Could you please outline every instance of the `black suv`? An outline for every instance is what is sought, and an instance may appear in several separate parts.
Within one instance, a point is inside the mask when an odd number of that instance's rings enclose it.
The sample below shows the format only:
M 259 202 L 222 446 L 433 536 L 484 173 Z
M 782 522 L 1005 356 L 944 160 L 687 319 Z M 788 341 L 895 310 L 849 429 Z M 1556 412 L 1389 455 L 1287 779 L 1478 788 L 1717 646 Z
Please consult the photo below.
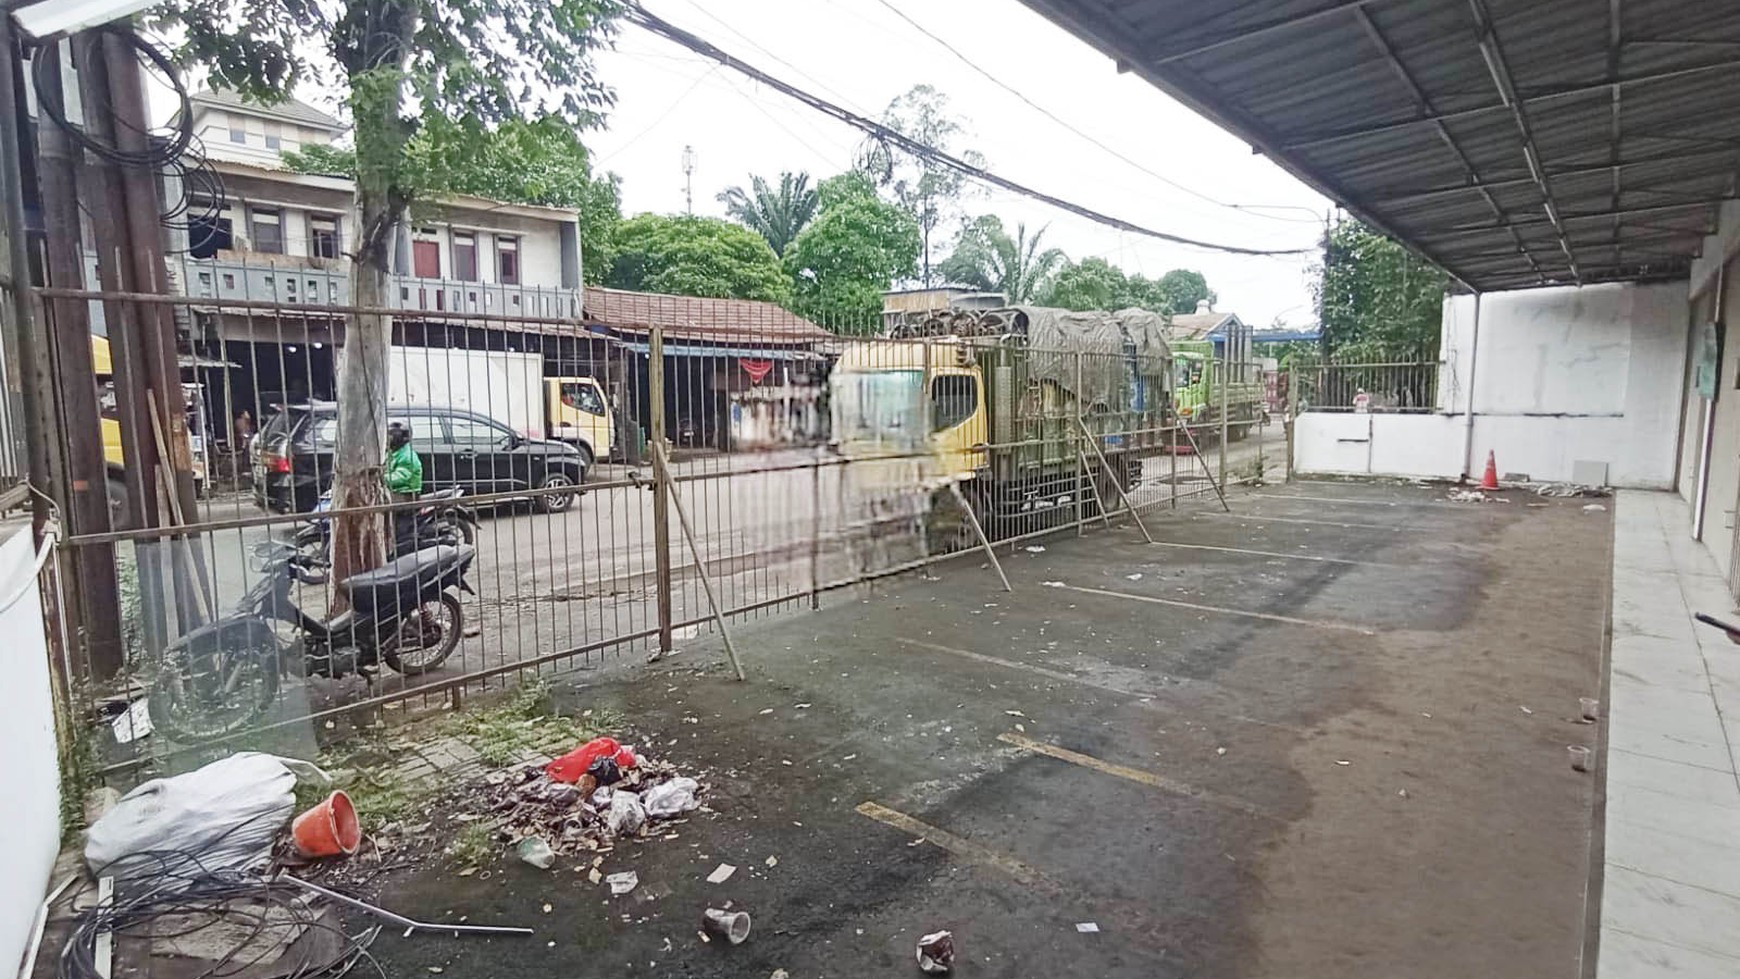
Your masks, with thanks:
M 587 461 L 580 451 L 569 444 L 520 436 L 498 421 L 457 408 L 388 408 L 388 421 L 399 421 L 411 426 L 413 446 L 423 462 L 425 493 L 456 487 L 469 494 L 564 488 L 580 484 L 586 479 Z M 251 445 L 251 461 L 256 504 L 276 512 L 310 512 L 332 482 L 339 407 L 331 401 L 288 406 L 269 418 Z M 571 492 L 532 496 L 534 504 L 541 512 L 565 511 L 576 497 Z

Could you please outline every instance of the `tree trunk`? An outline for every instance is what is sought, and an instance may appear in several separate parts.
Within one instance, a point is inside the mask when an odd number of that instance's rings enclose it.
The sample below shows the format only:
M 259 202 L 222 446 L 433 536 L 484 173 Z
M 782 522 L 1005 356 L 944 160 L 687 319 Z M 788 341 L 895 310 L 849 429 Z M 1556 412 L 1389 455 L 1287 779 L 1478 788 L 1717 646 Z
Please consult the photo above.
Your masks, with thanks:
M 345 28 L 357 42 L 341 58 L 350 81 L 357 159 L 357 194 L 360 216 L 351 266 L 351 303 L 360 310 L 378 310 L 389 306 L 388 276 L 394 237 L 405 200 L 396 183 L 411 129 L 399 113 L 414 19 L 412 11 L 393 0 L 371 0 L 352 4 Z M 389 502 L 383 472 L 391 317 L 377 313 L 353 312 L 348 319 L 338 379 L 338 434 L 334 468 L 334 514 L 332 522 L 332 581 L 385 564 L 391 521 L 387 512 L 349 513 L 345 509 Z M 334 612 L 347 606 L 343 591 L 334 591 Z

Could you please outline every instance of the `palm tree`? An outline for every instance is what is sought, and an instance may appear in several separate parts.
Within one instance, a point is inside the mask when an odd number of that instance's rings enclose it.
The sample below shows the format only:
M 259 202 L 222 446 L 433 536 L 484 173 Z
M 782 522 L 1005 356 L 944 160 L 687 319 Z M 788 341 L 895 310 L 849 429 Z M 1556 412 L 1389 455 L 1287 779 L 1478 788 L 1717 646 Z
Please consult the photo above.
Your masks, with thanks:
M 782 255 L 790 243 L 817 213 L 819 201 L 817 190 L 809 186 L 809 175 L 805 172 L 782 172 L 776 192 L 763 177 L 751 175 L 751 189 L 747 193 L 739 186 L 728 188 L 716 198 L 725 205 L 728 216 L 763 236 L 776 253 Z
M 1044 292 L 1066 257 L 1062 250 L 1055 248 L 1039 250 L 1046 228 L 1039 229 L 1029 239 L 1024 223 L 1018 223 L 1016 236 L 1010 236 L 995 215 L 985 215 L 971 222 L 964 228 L 953 252 L 938 268 L 946 279 L 975 288 L 1004 293 L 1010 303 L 1029 303 Z

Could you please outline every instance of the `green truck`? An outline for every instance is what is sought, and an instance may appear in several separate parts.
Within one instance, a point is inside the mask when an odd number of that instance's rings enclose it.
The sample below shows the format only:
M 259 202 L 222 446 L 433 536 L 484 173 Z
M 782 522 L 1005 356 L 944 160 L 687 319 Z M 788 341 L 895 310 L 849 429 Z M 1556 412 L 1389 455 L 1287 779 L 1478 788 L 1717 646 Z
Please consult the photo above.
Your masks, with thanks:
M 1242 440 L 1263 418 L 1265 407 L 1265 391 L 1253 362 L 1227 363 L 1217 354 L 1215 341 L 1203 340 L 1173 340 L 1170 344 L 1174 359 L 1174 404 L 1179 418 L 1190 425 L 1198 441 L 1218 438 L 1224 409 L 1228 440 Z

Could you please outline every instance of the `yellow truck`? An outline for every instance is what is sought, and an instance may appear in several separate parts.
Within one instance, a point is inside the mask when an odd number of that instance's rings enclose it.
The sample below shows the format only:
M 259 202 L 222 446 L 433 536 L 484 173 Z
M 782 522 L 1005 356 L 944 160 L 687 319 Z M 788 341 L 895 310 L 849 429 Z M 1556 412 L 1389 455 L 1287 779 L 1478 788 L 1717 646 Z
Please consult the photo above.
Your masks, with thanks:
M 107 485 L 113 529 L 127 529 L 133 526 L 134 518 L 125 488 L 125 466 L 110 345 L 107 337 L 92 335 L 92 358 L 99 405 L 101 437 L 107 474 Z M 201 385 L 183 381 L 182 388 L 187 414 L 187 427 L 192 470 L 197 495 L 203 498 L 207 494 L 209 469 L 208 438 L 209 425 Z
M 590 376 L 544 378 L 549 438 L 574 444 L 588 454 L 588 469 L 594 460 L 609 459 L 615 448 L 615 418 L 609 399 L 597 381 Z
M 1116 506 L 1119 486 L 1127 491 L 1140 481 L 1142 457 L 1161 452 L 1171 411 L 1169 353 L 1161 317 L 1138 310 L 1081 313 L 1033 306 L 985 311 L 955 311 L 896 327 L 888 338 L 848 344 L 829 377 L 833 447 L 853 463 L 849 471 L 864 494 L 891 499 L 904 495 L 932 514 L 954 509 L 952 483 L 991 530 L 1009 528 L 1011 519 L 1074 503 Z M 878 504 L 892 516 L 911 516 L 912 508 Z

